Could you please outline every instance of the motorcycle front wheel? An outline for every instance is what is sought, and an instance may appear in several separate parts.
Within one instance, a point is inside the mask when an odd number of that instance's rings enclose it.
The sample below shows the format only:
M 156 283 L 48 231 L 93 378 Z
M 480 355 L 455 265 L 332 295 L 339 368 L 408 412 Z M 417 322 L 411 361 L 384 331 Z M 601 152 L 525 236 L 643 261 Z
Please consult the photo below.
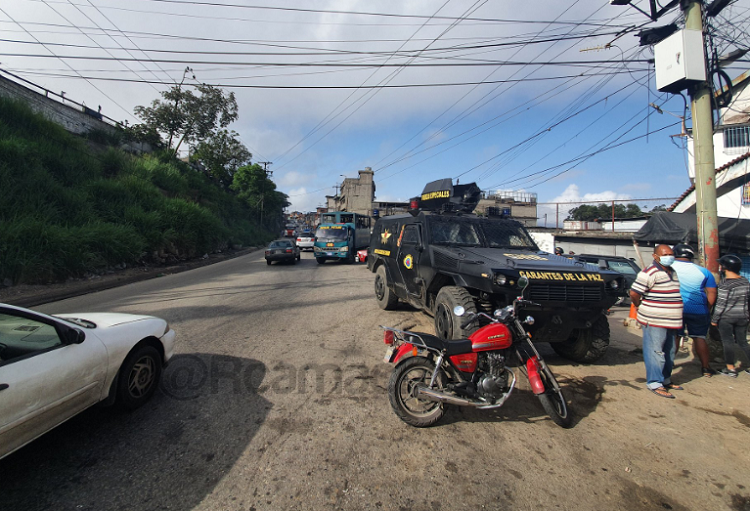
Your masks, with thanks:
M 444 405 L 439 402 L 417 398 L 418 386 L 428 386 L 436 365 L 429 359 L 422 357 L 412 357 L 397 366 L 390 378 L 388 389 L 389 400 L 396 415 L 405 422 L 415 427 L 428 427 L 438 422 L 444 416 Z M 444 378 L 441 370 L 436 379 L 436 389 L 444 388 Z
M 567 406 L 562 390 L 556 392 L 551 381 L 552 376 L 549 375 L 543 370 L 539 373 L 545 388 L 545 392 L 537 395 L 545 411 L 556 424 L 564 428 L 568 428 L 572 426 L 572 416 L 570 411 Z

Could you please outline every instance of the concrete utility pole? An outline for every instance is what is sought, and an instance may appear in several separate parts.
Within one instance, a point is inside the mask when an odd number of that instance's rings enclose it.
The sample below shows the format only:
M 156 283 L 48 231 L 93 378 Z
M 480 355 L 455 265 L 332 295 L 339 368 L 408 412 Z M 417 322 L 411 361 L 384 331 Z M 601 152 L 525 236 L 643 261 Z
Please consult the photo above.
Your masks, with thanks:
M 265 194 L 264 190 L 265 186 L 265 178 L 262 183 L 261 204 L 261 208 L 260 223 L 262 229 L 263 227 L 264 205 Z M 273 172 L 268 170 L 267 166 L 273 162 L 257 162 L 260 164 L 264 165 L 264 169 L 265 177 L 267 178 L 271 177 Z
M 693 124 L 694 157 L 698 246 L 701 261 L 705 267 L 714 273 L 718 273 L 719 244 L 713 136 L 712 90 L 708 82 L 700 82 L 689 89 Z M 693 0 L 685 9 L 686 29 L 703 31 L 702 8 L 701 2 Z

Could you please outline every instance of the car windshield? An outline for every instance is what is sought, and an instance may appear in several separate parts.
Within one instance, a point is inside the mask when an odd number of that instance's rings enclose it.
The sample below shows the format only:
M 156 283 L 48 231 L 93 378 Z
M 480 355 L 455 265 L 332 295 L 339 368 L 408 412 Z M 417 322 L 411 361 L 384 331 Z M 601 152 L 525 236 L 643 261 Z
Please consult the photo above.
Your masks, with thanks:
M 611 269 L 618 272 L 622 274 L 631 275 L 637 275 L 638 271 L 633 268 L 629 263 L 622 261 L 608 261 L 608 264 Z
M 288 248 L 292 247 L 292 245 L 290 241 L 275 241 L 277 242 L 272 242 L 269 246 L 269 248 Z
M 322 226 L 317 229 L 315 236 L 319 241 L 330 241 L 334 242 L 341 241 L 345 241 L 347 238 L 347 229 L 337 226 Z
M 477 247 L 525 249 L 537 251 L 537 246 L 523 227 L 519 223 L 512 221 L 481 219 L 463 219 L 459 217 L 436 217 L 430 217 L 430 229 L 432 244 Z

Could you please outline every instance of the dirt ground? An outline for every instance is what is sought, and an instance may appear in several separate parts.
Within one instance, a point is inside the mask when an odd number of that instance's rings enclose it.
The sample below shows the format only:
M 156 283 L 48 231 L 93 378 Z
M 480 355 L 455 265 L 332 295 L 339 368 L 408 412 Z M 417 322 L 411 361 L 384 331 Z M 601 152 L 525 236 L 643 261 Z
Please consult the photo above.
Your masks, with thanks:
M 177 352 L 153 401 L 130 415 L 94 407 L 0 462 L 0 509 L 31 511 L 41 509 L 108 511 L 127 509 L 192 509 L 204 511 L 287 509 L 314 510 L 559 509 L 575 511 L 717 510 L 750 511 L 750 376 L 704 378 L 690 353 L 679 353 L 673 379 L 685 387 L 673 401 L 658 397 L 646 390 L 640 331 L 623 325 L 628 309 L 617 309 L 610 317 L 612 340 L 608 353 L 594 365 L 574 364 L 556 355 L 546 343 L 538 346 L 562 384 L 575 418 L 572 429 L 562 429 L 551 423 L 523 380 L 503 408 L 491 411 L 451 408 L 436 427 L 416 430 L 400 421 L 390 409 L 386 390 L 392 366 L 381 362 L 385 349 L 378 324 L 431 332 L 433 319 L 404 305 L 392 313 L 379 310 L 373 297 L 372 276 L 362 265 L 318 264 L 306 253 L 298 265 L 267 266 L 259 252 L 218 264 L 45 305 L 37 309 L 47 313 L 95 310 L 152 314 L 167 319 L 178 334 Z M 180 378 L 194 373 L 205 376 L 195 385 Z

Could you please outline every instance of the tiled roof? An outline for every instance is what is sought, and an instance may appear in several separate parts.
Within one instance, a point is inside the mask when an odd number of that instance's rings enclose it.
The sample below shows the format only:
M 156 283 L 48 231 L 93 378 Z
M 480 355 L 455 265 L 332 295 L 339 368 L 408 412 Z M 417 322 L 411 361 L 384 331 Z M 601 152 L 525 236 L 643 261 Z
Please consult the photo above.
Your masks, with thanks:
M 715 170 L 715 176 L 727 170 L 738 163 L 750 158 L 750 152 L 747 152 Z M 686 198 L 695 190 L 695 185 L 691 185 L 672 205 L 667 208 L 667 211 L 672 211 Z

